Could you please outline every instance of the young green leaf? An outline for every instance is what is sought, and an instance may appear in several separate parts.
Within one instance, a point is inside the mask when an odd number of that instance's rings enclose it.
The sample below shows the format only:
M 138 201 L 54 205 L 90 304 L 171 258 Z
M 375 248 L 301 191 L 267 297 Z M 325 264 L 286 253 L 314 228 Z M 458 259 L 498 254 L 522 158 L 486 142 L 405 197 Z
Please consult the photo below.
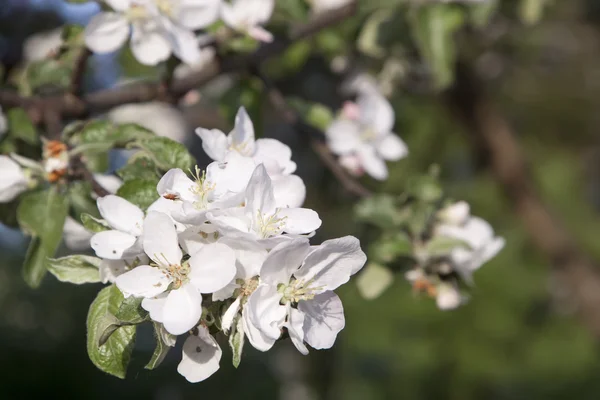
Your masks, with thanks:
M 38 144 L 39 140 L 35 126 L 31 121 L 25 110 L 21 108 L 13 108 L 8 110 L 6 114 L 10 130 L 10 135 L 14 138 L 20 139 L 29 144 L 34 145 Z
M 146 364 L 145 368 L 150 370 L 154 369 L 160 365 L 168 353 L 175 344 L 176 340 L 176 336 L 169 334 L 164 328 L 162 324 L 154 322 L 153 324 L 154 326 L 156 342 L 156 346 L 150 361 Z
M 185 146 L 179 143 L 165 137 L 155 137 L 148 139 L 144 139 L 136 141 L 133 146 L 141 149 L 145 155 L 149 156 L 153 160 L 157 167 L 165 171 L 174 168 L 179 168 L 185 171 L 190 170 L 196 162 Z
M 100 215 L 96 205 L 96 201 L 91 196 L 92 191 L 90 182 L 77 181 L 70 184 L 68 190 L 68 195 L 70 204 L 74 211 L 74 215 L 88 214 L 96 217 L 100 217 Z
M 139 153 L 137 153 L 130 158 L 127 164 L 116 172 L 119 177 L 124 181 L 127 181 L 135 179 L 152 180 L 157 181 L 162 176 L 152 159 Z
M 393 273 L 386 266 L 371 262 L 365 266 L 364 270 L 357 278 L 357 287 L 362 297 L 370 300 L 378 297 L 393 283 L 394 277 Z
M 35 288 L 39 287 L 47 271 L 47 258 L 52 255 L 47 253 L 45 248 L 42 244 L 40 238 L 33 236 L 30 242 L 23 265 L 22 274 L 24 280 L 28 286 L 35 289 Z
M 120 305 L 115 315 L 118 320 L 124 323 L 133 324 L 138 324 L 147 320 L 148 318 L 148 312 L 142 308 L 141 303 L 144 298 L 131 296 L 124 299 Z
M 242 326 L 242 319 L 238 316 L 236 321 L 234 322 L 232 330 L 229 337 L 229 343 L 232 350 L 232 362 L 234 367 L 236 368 L 239 366 L 245 341 L 245 337 L 244 330 Z
M 99 268 L 102 261 L 101 259 L 94 257 L 82 255 L 74 255 L 55 259 L 48 259 L 48 269 L 59 281 L 77 284 L 100 282 Z
M 132 325 L 118 327 L 108 335 L 108 339 L 100 346 L 100 340 L 107 329 L 112 329 L 116 319 L 110 310 L 115 308 L 115 303 L 122 301 L 122 295 L 116 287 L 112 285 L 101 290 L 91 305 L 88 313 L 87 322 L 87 350 L 91 361 L 101 370 L 114 376 L 125 379 L 127 367 L 129 363 L 135 340 L 136 332 L 136 326 Z
M 96 233 L 112 229 L 103 221 L 85 213 L 80 214 L 80 219 L 85 229 L 92 232 Z
M 469 245 L 465 242 L 459 239 L 454 238 L 445 236 L 439 236 L 439 235 L 432 238 L 425 246 L 425 252 L 431 257 L 439 257 L 449 255 L 453 249 L 458 248 L 464 248 L 469 249 Z
M 117 190 L 117 195 L 136 205 L 145 211 L 153 202 L 159 198 L 156 187 L 158 182 L 155 180 L 132 179 L 132 180 L 127 181 Z
M 393 229 L 399 226 L 405 219 L 405 215 L 398 210 L 394 196 L 386 194 L 380 194 L 364 199 L 355 206 L 355 215 L 358 220 L 362 222 L 372 224 L 385 230 L 389 229 Z

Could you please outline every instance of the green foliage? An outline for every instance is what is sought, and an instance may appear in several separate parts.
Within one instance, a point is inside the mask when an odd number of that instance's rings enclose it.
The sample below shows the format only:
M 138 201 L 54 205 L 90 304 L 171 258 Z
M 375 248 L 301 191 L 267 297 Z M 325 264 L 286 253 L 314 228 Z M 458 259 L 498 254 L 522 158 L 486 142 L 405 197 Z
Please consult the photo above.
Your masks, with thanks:
M 39 143 L 39 140 L 36 129 L 25 110 L 21 108 L 12 108 L 7 111 L 6 114 L 8 121 L 11 137 L 22 140 L 31 145 L 35 145 Z
M 68 188 L 68 196 L 73 212 L 77 219 L 79 219 L 81 214 L 88 214 L 95 217 L 100 217 L 100 215 L 96 205 L 96 201 L 91 196 L 92 190 L 90 182 L 77 181 L 71 183 Z
M 175 345 L 176 340 L 176 336 L 169 334 L 160 323 L 153 322 L 154 330 L 154 334 L 156 341 L 156 346 L 154 351 L 150 360 L 146 365 L 145 368 L 149 370 L 154 369 L 160 365 L 168 353 L 171 348 Z
M 373 196 L 362 200 L 355 205 L 355 215 L 358 221 L 368 223 L 379 227 L 384 230 L 396 228 L 406 220 L 406 216 L 397 209 L 397 201 L 394 196 L 387 194 L 377 194 Z
M 90 359 L 100 370 L 120 378 L 125 378 L 127 367 L 130 361 L 136 334 L 136 326 L 119 326 L 115 315 L 122 300 L 122 295 L 116 287 L 112 285 L 101 290 L 90 306 L 87 319 L 87 349 Z M 108 329 L 108 337 L 105 333 Z
M 68 198 L 60 193 L 57 188 L 53 187 L 45 190 L 24 194 L 17 209 L 17 219 L 22 230 L 33 238 L 30 245 L 23 268 L 23 275 L 26 282 L 32 287 L 38 287 L 46 273 L 47 265 L 46 258 L 53 257 L 62 237 L 63 227 L 68 211 Z
M 356 282 L 358 290 L 363 297 L 368 300 L 374 299 L 380 296 L 394 281 L 394 274 L 385 266 L 373 262 L 369 262 L 358 277 Z
M 104 221 L 96 218 L 90 214 L 82 213 L 80 216 L 81 223 L 82 223 L 85 229 L 91 232 L 96 232 L 94 233 L 105 231 L 111 229 Z
M 127 164 L 116 172 L 119 177 L 125 181 L 136 179 L 151 180 L 158 180 L 161 176 L 160 172 L 151 158 L 137 153 L 128 160 Z
M 115 316 L 121 323 L 134 324 L 138 324 L 147 320 L 148 320 L 148 312 L 143 309 L 141 305 L 143 298 L 138 298 L 131 296 L 122 301 L 116 313 L 115 312 Z
M 534 25 L 538 23 L 542 17 L 545 8 L 550 2 L 550 0 L 520 0 L 518 9 L 518 13 L 521 20 L 524 24 L 529 25 Z
M 137 140 L 131 146 L 141 149 L 141 154 L 151 159 L 158 168 L 165 171 L 174 168 L 179 168 L 185 171 L 190 170 L 196 162 L 184 145 L 174 141 L 165 137 L 154 137 L 150 138 Z
M 465 21 L 464 15 L 460 8 L 446 4 L 432 4 L 415 8 L 411 12 L 409 20 L 413 37 L 420 51 L 421 55 L 431 70 L 435 88 L 441 90 L 451 85 L 454 79 L 454 68 L 457 57 L 456 43 L 453 36 L 463 25 Z
M 140 207 L 142 210 L 146 210 L 153 202 L 159 198 L 156 188 L 157 180 L 132 179 L 127 181 L 121 186 L 117 192 L 117 195 Z
M 59 281 L 77 284 L 100 282 L 99 268 L 102 261 L 101 259 L 94 257 L 82 255 L 74 255 L 55 259 L 48 259 L 48 269 Z
M 331 123 L 334 117 L 332 111 L 324 105 L 317 103 L 312 103 L 296 97 L 287 99 L 288 103 L 301 117 L 305 122 L 315 127 L 316 128 L 324 131 Z
M 241 361 L 242 354 L 245 341 L 245 333 L 242 324 L 242 320 L 238 315 L 238 318 L 233 322 L 232 329 L 229 336 L 229 344 L 231 348 L 232 352 L 232 362 L 234 367 L 237 369 Z

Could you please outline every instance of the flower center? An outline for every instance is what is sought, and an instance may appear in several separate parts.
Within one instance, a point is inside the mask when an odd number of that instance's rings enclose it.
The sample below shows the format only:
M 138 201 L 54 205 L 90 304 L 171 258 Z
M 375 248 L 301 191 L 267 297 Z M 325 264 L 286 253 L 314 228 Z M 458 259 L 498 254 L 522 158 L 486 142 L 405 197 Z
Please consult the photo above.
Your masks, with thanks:
M 368 142 L 374 140 L 377 136 L 377 135 L 376 131 L 369 127 L 365 127 L 360 133 L 360 137 L 363 141 Z
M 201 171 L 198 166 L 195 166 L 195 172 L 191 174 L 195 177 L 195 185 L 189 190 L 196 196 L 197 200 L 193 204 L 196 209 L 206 209 L 210 200 L 210 196 L 211 192 L 215 190 L 216 184 L 207 180 L 205 171 Z
M 176 1 L 174 0 L 155 0 L 155 3 L 158 9 L 161 13 L 170 17 L 173 17 L 175 5 L 173 3 Z
M 243 297 L 247 297 L 255 291 L 258 286 L 259 282 L 258 277 L 254 277 L 249 279 L 244 281 L 245 280 L 240 279 L 235 282 L 239 285 L 240 285 L 240 291 L 239 295 Z
M 304 300 L 304 301 L 313 299 L 315 296 L 317 291 L 323 290 L 323 287 L 310 286 L 314 283 L 312 279 L 308 281 L 300 280 L 295 280 L 295 279 L 291 281 L 289 285 L 281 284 L 278 287 L 278 292 L 282 294 L 281 304 L 285 304 L 290 302 L 295 303 Z
M 277 211 L 273 214 L 269 215 L 263 214 L 258 210 L 258 227 L 257 232 L 261 238 L 267 238 L 281 234 L 283 231 L 287 217 L 282 217 L 280 219 L 277 215 Z
M 175 264 L 171 264 L 166 267 L 163 267 L 163 272 L 172 279 L 173 289 L 178 289 L 184 284 L 188 282 L 188 275 L 190 271 L 189 263 L 183 263 L 183 265 Z
M 147 19 L 150 15 L 146 5 L 142 3 L 133 3 L 130 7 L 125 13 L 126 18 L 130 21 L 137 21 Z

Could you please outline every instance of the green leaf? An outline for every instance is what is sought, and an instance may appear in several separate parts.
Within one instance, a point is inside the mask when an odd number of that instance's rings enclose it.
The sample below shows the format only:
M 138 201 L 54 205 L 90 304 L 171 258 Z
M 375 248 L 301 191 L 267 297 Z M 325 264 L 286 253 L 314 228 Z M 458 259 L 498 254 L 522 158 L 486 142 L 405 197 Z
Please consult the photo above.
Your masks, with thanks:
M 355 206 L 355 215 L 358 221 L 375 225 L 383 229 L 392 229 L 397 227 L 404 222 L 405 216 L 398 211 L 395 197 L 387 194 L 380 194 L 364 199 Z
M 412 243 L 408 235 L 402 232 L 398 232 L 389 236 L 385 236 L 376 241 L 369 246 L 369 255 L 372 259 L 386 263 L 392 262 L 392 261 L 401 256 L 412 256 L 413 252 L 413 248 Z
M 159 198 L 159 196 L 156 187 L 158 182 L 155 180 L 132 179 L 132 180 L 127 181 L 117 190 L 117 195 L 140 207 L 142 210 L 146 210 L 153 202 Z
M 176 340 L 176 336 L 170 334 L 165 330 L 163 325 L 159 323 L 153 322 L 155 332 L 156 346 L 150 361 L 146 364 L 145 368 L 150 370 L 154 369 L 160 365 L 168 353 L 175 344 Z
M 148 312 L 142 308 L 141 304 L 143 299 L 142 297 L 137 298 L 132 296 L 124 299 L 120 305 L 115 315 L 118 320 L 125 323 L 134 324 L 138 324 L 147 320 L 148 318 Z
M 149 139 L 144 139 L 136 141 L 134 145 L 135 147 L 139 147 L 144 153 L 146 155 L 152 159 L 159 169 L 166 171 L 173 168 L 179 168 L 185 171 L 190 170 L 195 163 L 195 160 L 184 145 L 174 141 L 165 137 L 156 137 Z
M 122 302 L 122 295 L 116 287 L 112 285 L 100 291 L 90 307 L 87 318 L 87 350 L 91 361 L 101 370 L 114 376 L 125 379 L 127 367 L 129 363 L 134 344 L 136 332 L 136 326 L 131 325 L 118 327 L 111 332 L 103 345 L 99 345 L 102 335 L 106 336 L 105 332 L 114 328 L 116 318 L 111 314 L 111 310 L 115 308 L 115 302 Z
M 142 139 L 148 139 L 155 138 L 156 134 L 150 130 L 141 126 L 141 125 L 134 123 L 125 123 L 117 125 L 115 135 L 120 138 L 121 141 L 128 141 Z
M 32 145 L 38 144 L 39 140 L 36 129 L 25 110 L 21 108 L 12 108 L 7 111 L 6 114 L 8 121 L 11 136 Z
M 31 287 L 38 287 L 46 272 L 46 257 L 53 257 L 62 238 L 63 228 L 68 211 L 68 200 L 67 196 L 59 194 L 56 187 L 45 190 L 29 193 L 23 196 L 17 210 L 17 219 L 22 230 L 28 234 L 40 240 L 32 240 L 28 252 L 23 270 L 24 278 Z
M 61 35 L 62 40 L 70 47 L 80 47 L 84 45 L 84 27 L 79 25 L 68 24 L 63 27 Z M 73 3 L 84 3 L 90 0 L 66 0 Z
M 151 180 L 158 180 L 161 176 L 158 169 L 152 160 L 152 159 L 139 153 L 137 153 L 129 159 L 127 164 L 116 172 L 119 177 L 125 181 L 136 179 Z
M 438 235 L 435 236 L 429 241 L 425 244 L 424 251 L 431 257 L 439 257 L 449 255 L 451 251 L 457 248 L 470 248 L 470 246 L 465 242 L 459 239 L 454 238 L 445 236 Z
M 59 60 L 49 59 L 31 63 L 27 69 L 26 78 L 31 89 L 35 91 L 39 91 L 46 88 L 54 90 L 57 89 L 63 89 L 69 87 L 71 78 L 72 68 Z
M 100 215 L 96 205 L 96 201 L 91 196 L 92 191 L 90 182 L 77 181 L 70 184 L 68 190 L 68 195 L 71 207 L 73 208 L 75 215 L 79 216 L 84 213 L 96 217 L 100 217 Z
M 74 255 L 55 259 L 48 259 L 48 269 L 59 281 L 77 284 L 100 282 L 99 268 L 102 261 L 101 259 L 94 257 L 82 255 Z
M 424 60 L 428 63 L 433 76 L 435 88 L 441 90 L 451 85 L 454 79 L 454 69 L 457 55 L 457 51 L 453 36 L 465 22 L 464 16 L 460 8 L 445 4 L 433 4 L 417 7 L 409 15 L 409 22 L 413 36 Z
M 443 195 L 443 191 L 438 179 L 430 175 L 424 175 L 422 176 L 411 177 L 407 183 L 406 189 L 406 193 L 422 201 L 430 203 L 436 202 L 441 199 Z
M 234 367 L 236 368 L 239 366 L 245 341 L 245 337 L 244 330 L 242 324 L 242 319 L 238 316 L 236 321 L 234 322 L 232 330 L 229 337 L 229 343 L 232 350 L 232 362 Z
M 468 10 L 471 23 L 477 28 L 484 28 L 489 22 L 491 18 L 498 9 L 500 2 L 499 0 L 487 0 L 477 4 L 470 5 Z
M 81 213 L 80 218 L 81 222 L 86 230 L 96 233 L 112 229 L 104 221 L 96 218 L 91 215 L 85 213 Z
M 357 40 L 357 46 L 358 50 L 367 55 L 376 58 L 383 58 L 386 54 L 386 50 L 379 41 L 380 32 L 385 24 L 395 16 L 388 10 L 379 10 L 371 15 L 364 24 Z
M 544 9 L 550 1 L 548 0 L 520 0 L 520 2 L 518 10 L 519 16 L 522 22 L 527 25 L 534 25 L 539 22 L 543 14 Z
M 382 265 L 370 261 L 365 267 L 363 272 L 358 276 L 356 281 L 359 292 L 363 298 L 370 300 L 379 297 L 393 282 L 394 276 L 390 269 Z

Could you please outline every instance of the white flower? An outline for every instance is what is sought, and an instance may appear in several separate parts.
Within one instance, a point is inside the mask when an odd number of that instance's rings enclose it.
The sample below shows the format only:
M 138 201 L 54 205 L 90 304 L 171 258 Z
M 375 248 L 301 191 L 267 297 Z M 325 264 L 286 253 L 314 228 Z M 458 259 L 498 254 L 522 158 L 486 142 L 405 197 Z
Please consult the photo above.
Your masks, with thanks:
M 182 359 L 176 370 L 190 382 L 195 383 L 205 380 L 213 374 L 219 369 L 219 363 L 222 355 L 222 351 L 215 339 L 210 334 L 206 327 L 200 325 L 196 328 L 198 332 L 189 336 L 184 343 L 182 351 L 183 355 Z
M 144 215 L 143 211 L 133 204 L 123 198 L 113 195 L 107 195 L 97 200 L 97 206 L 102 217 L 112 229 L 97 233 L 91 238 L 91 246 L 99 257 L 112 260 L 116 260 L 136 257 L 142 253 L 142 247 L 139 238 L 142 234 L 143 230 L 143 223 Z
M 438 214 L 439 219 L 444 223 L 450 225 L 461 225 L 465 224 L 470 216 L 470 207 L 468 203 L 464 201 L 459 201 L 448 206 L 439 211 Z
M 221 17 L 224 23 L 230 27 L 238 31 L 247 33 L 251 37 L 257 40 L 265 42 L 271 42 L 273 38 L 272 34 L 260 26 L 265 23 L 270 19 L 273 12 L 275 0 L 231 0 L 231 2 L 224 2 L 221 9 Z
M 458 308 L 462 304 L 466 301 L 456 286 L 450 283 L 442 283 L 437 286 L 436 305 L 441 310 L 450 310 Z
M 290 238 L 282 235 L 284 233 L 295 235 L 310 234 L 321 226 L 321 221 L 316 212 L 305 208 L 283 208 L 277 207 L 271 181 L 263 164 L 256 167 L 245 191 L 244 206 L 209 212 L 206 214 L 209 221 L 216 226 L 225 234 L 232 237 L 241 237 L 261 242 L 267 245 L 273 245 L 278 242 Z
M 353 172 L 360 174 L 363 170 L 375 179 L 384 180 L 388 178 L 388 171 L 384 160 L 396 161 L 408 155 L 408 150 L 404 142 L 392 131 L 395 117 L 393 109 L 387 100 L 380 94 L 374 91 L 366 91 L 360 94 L 356 104 L 350 103 L 346 105 L 341 117 L 333 121 L 326 131 L 327 142 L 332 152 L 340 156 L 342 164 Z
M 0 155 L 0 203 L 6 203 L 12 201 L 22 193 L 28 189 L 29 182 L 25 170 L 16 162 L 9 157 L 4 155 Z
M 86 229 L 83 225 L 77 222 L 74 218 L 67 216 L 64 223 L 63 232 L 63 237 L 65 244 L 70 250 L 77 251 L 82 251 L 88 249 L 90 246 L 90 239 L 94 234 Z
M 504 238 L 495 236 L 492 228 L 488 222 L 478 217 L 471 217 L 462 225 L 457 225 L 443 224 L 436 227 L 435 233 L 439 235 L 451 237 L 465 242 L 470 248 L 458 247 L 453 249 L 450 256 L 456 271 L 469 284 L 472 280 L 472 273 L 492 258 L 504 247 L 505 243 Z
M 202 314 L 202 293 L 211 293 L 222 288 L 230 282 L 236 272 L 234 251 L 223 244 L 217 243 L 205 245 L 187 261 L 182 261 L 183 253 L 179 246 L 177 232 L 170 217 L 162 213 L 150 211 L 144 221 L 143 247 L 145 252 L 157 266 L 141 265 L 117 277 L 116 284 L 125 296 L 143 297 L 142 307 L 147 310 L 154 321 L 161 322 L 169 333 L 176 335 L 182 334 L 196 326 Z
M 350 3 L 353 0 L 308 0 L 311 6 L 311 10 L 315 13 L 321 13 L 332 10 L 340 8 Z
M 308 353 L 305 342 L 315 349 L 330 348 L 333 344 L 338 333 L 343 328 L 345 323 L 341 301 L 332 291 L 348 281 L 350 277 L 361 269 L 366 261 L 366 255 L 361 251 L 359 240 L 351 236 L 326 241 L 312 251 L 307 239 L 302 238 L 282 243 L 271 250 L 260 271 L 260 285 L 248 298 L 242 312 L 242 320 L 245 333 L 253 346 L 262 351 L 268 350 L 280 336 L 280 329 L 285 326 L 295 346 L 304 354 Z M 292 307 L 297 304 L 297 308 Z
M 0 139 L 2 139 L 2 138 L 7 131 L 8 129 L 8 123 L 7 119 L 2 110 L 2 107 L 0 107 Z
M 85 32 L 86 45 L 95 53 L 105 53 L 112 52 L 120 48 L 131 35 L 131 50 L 138 61 L 147 65 L 155 65 L 162 61 L 167 60 L 172 53 L 186 63 L 194 64 L 200 60 L 199 43 L 192 30 L 203 28 L 211 24 L 217 20 L 220 0 L 105 0 L 116 12 L 103 12 L 95 16 L 86 27 Z

